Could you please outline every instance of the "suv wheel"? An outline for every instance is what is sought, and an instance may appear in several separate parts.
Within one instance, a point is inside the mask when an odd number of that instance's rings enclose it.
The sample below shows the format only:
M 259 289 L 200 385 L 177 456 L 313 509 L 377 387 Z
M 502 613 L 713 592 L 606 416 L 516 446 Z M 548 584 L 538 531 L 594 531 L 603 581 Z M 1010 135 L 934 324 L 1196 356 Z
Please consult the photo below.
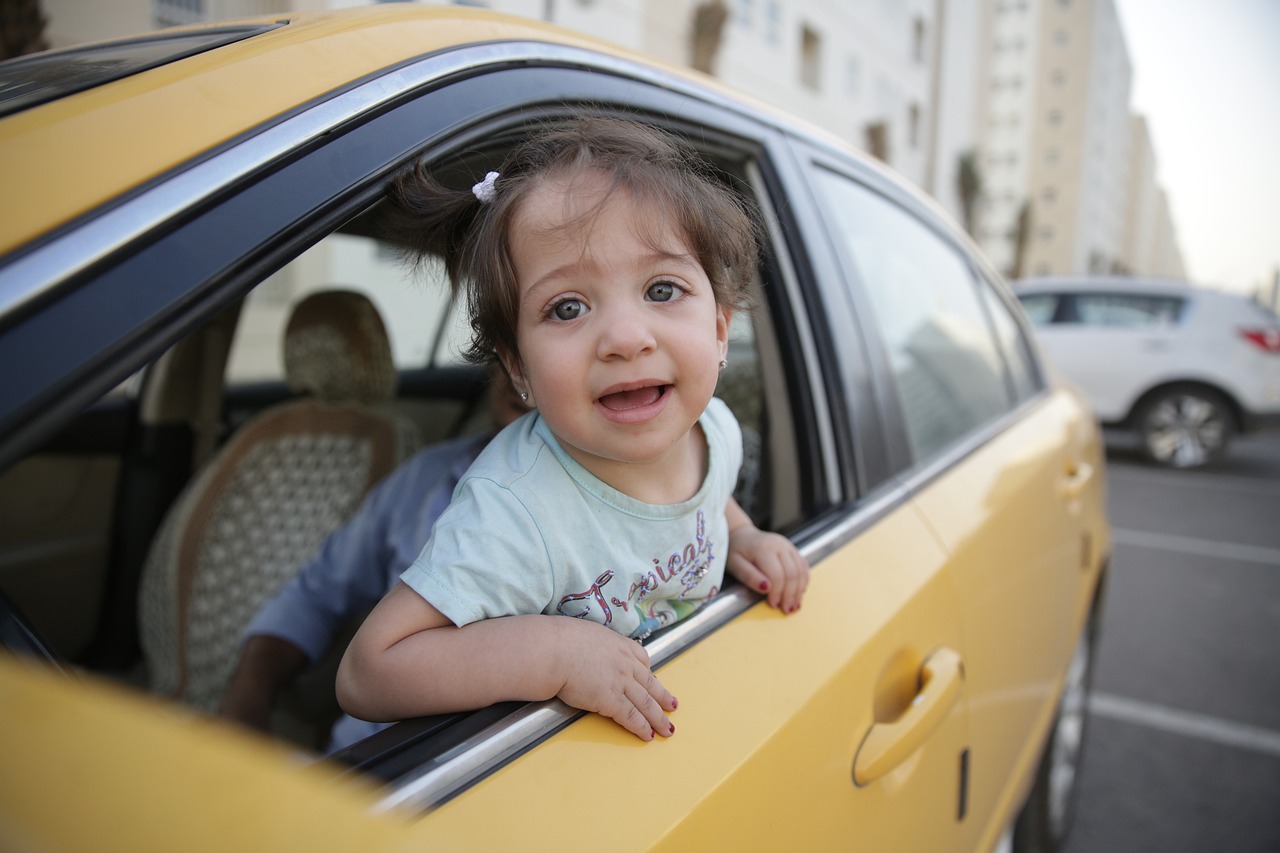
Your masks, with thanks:
M 1233 433 L 1232 417 L 1225 400 L 1214 392 L 1202 389 L 1179 388 L 1162 391 L 1144 403 L 1138 414 L 1137 423 L 1145 453 L 1154 463 L 1171 468 L 1194 468 L 1213 462 L 1224 453 Z

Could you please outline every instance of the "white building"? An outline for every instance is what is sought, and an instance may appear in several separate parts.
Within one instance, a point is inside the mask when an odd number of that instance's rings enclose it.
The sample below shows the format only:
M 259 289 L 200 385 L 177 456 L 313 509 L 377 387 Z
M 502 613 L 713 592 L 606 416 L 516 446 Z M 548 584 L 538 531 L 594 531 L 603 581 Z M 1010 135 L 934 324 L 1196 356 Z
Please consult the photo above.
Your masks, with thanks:
M 981 135 L 985 192 L 980 244 L 998 267 L 1013 275 L 1129 272 L 1183 275 L 1165 197 L 1157 186 L 1154 157 L 1130 111 L 1132 67 L 1113 0 L 987 0 L 984 90 L 985 127 Z

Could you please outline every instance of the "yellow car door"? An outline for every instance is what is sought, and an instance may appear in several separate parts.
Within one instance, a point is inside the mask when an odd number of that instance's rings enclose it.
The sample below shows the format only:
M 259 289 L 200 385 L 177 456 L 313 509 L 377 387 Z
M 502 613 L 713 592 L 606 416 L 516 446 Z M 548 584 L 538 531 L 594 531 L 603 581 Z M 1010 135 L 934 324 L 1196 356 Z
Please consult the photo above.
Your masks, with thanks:
M 420 825 L 423 837 L 443 849 L 465 846 L 482 825 L 487 846 L 498 849 L 536 839 L 594 838 L 602 848 L 623 850 L 806 849 L 952 851 L 962 835 L 968 736 L 963 704 L 964 672 L 957 650 L 962 641 L 944 554 L 916 512 L 890 495 L 882 505 L 869 507 L 855 520 L 805 544 L 810 558 L 831 552 L 817 561 L 802 609 L 788 618 L 759 603 L 659 669 L 657 674 L 679 699 L 675 737 L 643 745 L 601 717 L 588 716 L 431 813 Z
M 1018 784 L 1032 775 L 1052 720 L 1063 676 L 1090 606 L 1106 541 L 1100 513 L 1084 510 L 1102 506 L 1101 496 L 1085 501 L 1084 492 L 1101 489 L 1102 461 L 1087 414 L 1074 394 L 1058 390 L 1027 417 L 960 464 L 946 477 L 921 488 L 917 503 L 950 552 L 964 628 L 964 653 L 974 761 L 970 796 L 974 810 L 983 813 L 1012 814 L 1028 792 Z M 997 459 L 1017 459 L 1015 465 L 997 465 Z

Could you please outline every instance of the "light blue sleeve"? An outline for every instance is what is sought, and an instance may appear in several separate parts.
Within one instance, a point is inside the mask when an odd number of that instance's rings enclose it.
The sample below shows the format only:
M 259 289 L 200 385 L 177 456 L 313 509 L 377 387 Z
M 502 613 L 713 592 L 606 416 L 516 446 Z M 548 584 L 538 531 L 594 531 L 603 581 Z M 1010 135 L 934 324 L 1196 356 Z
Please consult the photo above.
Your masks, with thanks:
M 542 536 L 530 512 L 510 490 L 487 479 L 472 477 L 462 481 L 419 557 L 400 578 L 458 626 L 500 616 L 535 614 L 549 611 L 556 586 L 553 568 Z

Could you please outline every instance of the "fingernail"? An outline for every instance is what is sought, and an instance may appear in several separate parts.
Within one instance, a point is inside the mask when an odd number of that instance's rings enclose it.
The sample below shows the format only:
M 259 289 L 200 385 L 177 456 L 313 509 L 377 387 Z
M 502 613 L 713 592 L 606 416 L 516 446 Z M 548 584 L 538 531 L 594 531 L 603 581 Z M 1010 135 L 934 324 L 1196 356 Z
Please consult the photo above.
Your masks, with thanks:
M 656 738 L 656 730 L 651 729 L 651 739 Z
M 672 710 L 674 710 L 679 707 L 678 706 L 678 701 L 674 696 L 672 699 Z
M 675 729 L 675 728 L 674 724 L 670 724 L 670 731 L 668 735 L 668 737 L 674 735 Z
M 766 580 L 762 580 L 759 585 L 759 592 L 766 592 L 769 590 L 770 586 L 769 582 Z

